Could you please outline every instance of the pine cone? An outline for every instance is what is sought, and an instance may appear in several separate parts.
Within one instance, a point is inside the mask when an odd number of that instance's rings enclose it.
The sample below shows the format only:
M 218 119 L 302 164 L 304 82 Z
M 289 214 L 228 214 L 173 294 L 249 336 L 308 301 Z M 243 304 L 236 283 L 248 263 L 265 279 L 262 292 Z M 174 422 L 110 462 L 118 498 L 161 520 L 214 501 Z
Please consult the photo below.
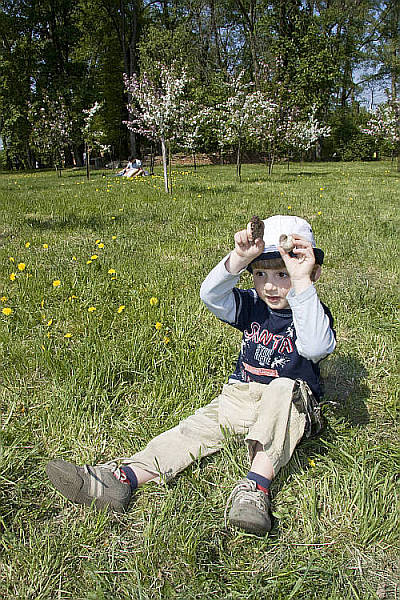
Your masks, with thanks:
M 253 216 L 250 221 L 250 225 L 252 237 L 252 243 L 254 244 L 256 239 L 261 238 L 259 239 L 263 239 L 264 233 L 264 222 L 257 216 Z

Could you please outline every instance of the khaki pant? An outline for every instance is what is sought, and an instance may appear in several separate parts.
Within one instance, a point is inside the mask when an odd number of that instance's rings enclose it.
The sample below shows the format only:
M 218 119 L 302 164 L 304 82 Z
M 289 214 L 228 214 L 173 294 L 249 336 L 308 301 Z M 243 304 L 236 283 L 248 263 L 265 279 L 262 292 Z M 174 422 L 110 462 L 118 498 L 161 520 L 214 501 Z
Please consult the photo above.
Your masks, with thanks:
M 175 427 L 157 436 L 141 451 L 129 458 L 122 458 L 122 463 L 133 467 L 137 466 L 157 476 L 157 481 L 166 482 L 188 466 L 195 460 L 214 453 L 220 449 L 225 438 L 231 434 L 242 435 L 248 447 L 250 461 L 252 460 L 256 443 L 260 442 L 266 454 L 272 463 L 275 474 L 288 462 L 305 431 L 306 413 L 299 404 L 292 402 L 294 387 L 298 382 L 285 378 L 279 378 L 266 385 L 253 382 L 229 384 L 224 385 L 221 394 L 208 405 L 198 410 Z

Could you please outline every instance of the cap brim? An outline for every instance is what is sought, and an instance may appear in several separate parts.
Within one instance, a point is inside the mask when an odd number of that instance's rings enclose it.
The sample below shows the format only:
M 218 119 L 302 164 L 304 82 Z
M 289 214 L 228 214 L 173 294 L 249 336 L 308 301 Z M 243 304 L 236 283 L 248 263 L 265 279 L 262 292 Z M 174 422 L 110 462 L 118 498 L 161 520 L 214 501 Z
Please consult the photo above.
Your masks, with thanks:
M 274 251 L 264 252 L 255 259 L 247 266 L 247 270 L 252 274 L 252 264 L 259 261 L 264 260 L 269 260 L 278 258 L 282 258 L 278 250 Z M 313 248 L 315 259 L 316 264 L 322 265 L 324 258 L 324 253 L 321 249 L 317 248 Z M 291 251 L 289 255 L 293 257 L 295 256 Z

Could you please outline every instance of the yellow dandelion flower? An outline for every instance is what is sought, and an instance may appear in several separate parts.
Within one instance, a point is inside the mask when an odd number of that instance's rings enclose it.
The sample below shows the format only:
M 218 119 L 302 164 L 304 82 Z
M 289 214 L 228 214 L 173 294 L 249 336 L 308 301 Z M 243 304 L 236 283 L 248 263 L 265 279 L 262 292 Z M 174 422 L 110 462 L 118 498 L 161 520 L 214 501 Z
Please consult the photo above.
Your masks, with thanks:
M 100 239 L 97 239 L 95 242 L 96 245 L 100 243 Z
M 292 207 L 290 204 L 287 208 L 289 209 L 287 210 L 291 210 L 292 208 Z
M 26 264 L 24 263 L 19 263 L 17 266 L 20 271 L 24 271 L 26 267 Z
M 108 270 L 108 274 L 114 274 L 116 273 L 115 269 L 111 268 Z
M 163 340 L 164 344 L 166 344 L 170 343 L 170 338 L 166 336 L 165 336 Z
M 149 301 L 151 306 L 156 306 L 158 303 L 158 298 L 154 297 L 151 297 Z
M 88 313 L 89 311 L 90 313 L 96 311 L 96 307 L 92 306 L 91 305 L 88 309 Z
M 64 337 L 65 338 L 67 338 L 68 339 L 72 337 L 72 333 L 69 332 L 65 334 Z
M 116 277 L 114 276 L 110 278 L 112 279 L 110 280 L 116 280 Z
M 52 325 L 53 321 L 53 319 L 49 319 L 46 325 L 48 326 L 46 327 L 50 327 Z
M 52 287 L 57 287 L 61 285 L 61 281 L 59 280 L 54 280 L 52 285 L 54 286 Z
M 25 245 L 26 248 L 29 248 L 30 246 L 30 242 L 26 242 Z
M 90 260 L 87 260 L 86 264 L 88 264 L 88 265 L 92 263 L 94 261 Z
M 160 330 L 162 327 L 162 323 L 160 322 L 156 322 L 155 327 L 156 330 Z
M 112 240 L 114 240 L 118 237 L 115 235 L 114 235 L 112 236 Z
M 99 256 L 95 254 L 90 257 L 92 261 L 93 260 L 96 260 L 98 257 Z
M 103 249 L 104 247 L 104 243 L 99 243 L 98 246 L 99 249 Z
M 77 257 L 76 256 L 72 256 L 72 260 L 75 261 L 77 260 Z
M 72 294 L 72 295 L 68 297 L 69 301 L 71 301 L 78 298 L 76 295 Z
M 2 296 L 0 299 L 1 302 L 5 302 L 9 299 L 5 296 Z
M 9 277 L 10 280 L 13 281 L 16 279 L 16 272 L 15 274 L 14 272 L 10 274 Z
M 322 211 L 318 211 L 317 215 L 318 213 L 318 215 L 322 215 Z
M 44 306 L 44 299 L 42 299 L 40 303 L 42 309 Z
M 11 262 L 15 262 L 15 261 L 14 257 L 10 256 L 9 259 Z
M 42 249 L 48 249 L 48 247 L 49 247 L 47 243 L 43 243 L 42 247 L 44 248 Z
M 311 467 L 314 468 L 316 465 L 315 461 L 312 459 L 308 458 L 308 462 Z
M 13 311 L 12 310 L 11 308 L 7 307 L 6 307 L 2 309 L 2 313 L 7 316 L 11 315 Z
M 323 191 L 325 189 L 322 187 L 320 187 L 320 191 Z
M 111 219 L 114 220 L 117 218 L 114 216 L 112 216 Z
M 123 312 L 122 311 L 125 309 L 125 305 L 121 305 L 117 310 L 117 314 L 118 312 L 119 314 Z

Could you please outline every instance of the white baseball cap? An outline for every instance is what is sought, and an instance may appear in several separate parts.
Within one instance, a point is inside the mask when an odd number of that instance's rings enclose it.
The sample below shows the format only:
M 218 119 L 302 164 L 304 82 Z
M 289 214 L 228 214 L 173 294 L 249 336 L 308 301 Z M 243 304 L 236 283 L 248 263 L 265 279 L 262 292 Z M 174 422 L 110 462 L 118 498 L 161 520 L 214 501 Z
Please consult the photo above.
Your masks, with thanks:
M 317 248 L 311 225 L 305 220 L 297 216 L 285 215 L 275 215 L 263 220 L 264 226 L 264 250 L 253 262 L 260 260 L 265 260 L 281 257 L 278 248 L 280 236 L 284 234 L 288 235 L 292 234 L 296 234 L 300 235 L 310 242 L 314 250 L 316 263 L 322 265 L 324 257 L 324 253 L 321 249 Z M 249 266 L 251 271 L 251 263 Z

